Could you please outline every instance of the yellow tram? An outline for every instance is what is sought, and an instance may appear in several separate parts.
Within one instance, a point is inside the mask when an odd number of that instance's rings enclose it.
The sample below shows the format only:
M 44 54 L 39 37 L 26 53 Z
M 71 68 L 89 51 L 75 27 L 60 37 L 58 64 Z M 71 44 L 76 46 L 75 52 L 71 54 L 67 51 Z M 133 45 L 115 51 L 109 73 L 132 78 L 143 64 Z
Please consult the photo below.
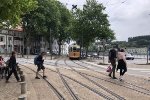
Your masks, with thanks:
M 79 59 L 80 57 L 80 46 L 76 44 L 72 44 L 74 45 L 70 45 L 69 48 L 69 59 Z

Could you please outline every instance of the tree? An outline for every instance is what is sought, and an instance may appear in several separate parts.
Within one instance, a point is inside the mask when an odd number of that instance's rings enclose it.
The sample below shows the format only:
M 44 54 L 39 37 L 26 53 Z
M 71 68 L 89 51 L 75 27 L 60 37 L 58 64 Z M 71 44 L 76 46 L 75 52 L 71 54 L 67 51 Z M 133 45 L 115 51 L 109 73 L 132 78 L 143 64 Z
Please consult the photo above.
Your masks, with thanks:
M 68 39 L 70 31 L 69 33 L 69 31 L 71 20 L 71 15 L 70 11 L 65 7 L 67 6 L 64 6 L 61 2 L 57 1 L 57 5 L 59 9 L 60 15 L 59 19 L 60 18 L 59 20 L 60 22 L 58 29 L 58 33 L 56 37 L 58 39 L 59 49 L 59 56 L 61 52 L 61 45 L 64 40 L 65 43 L 66 39 Z
M 1 14 L 0 19 L 0 25 L 2 28 L 3 24 L 4 23 L 9 21 L 10 22 L 12 26 L 14 26 L 20 23 L 21 19 L 21 16 L 25 14 L 27 12 L 32 10 L 38 6 L 36 6 L 37 4 L 36 0 L 1 0 L 0 3 L 0 16 Z
M 32 38 L 45 37 L 45 38 L 48 42 L 49 44 L 53 41 L 50 41 L 50 30 L 52 30 L 53 34 L 52 34 L 54 37 L 58 30 L 59 20 L 60 13 L 59 15 L 57 4 L 56 6 L 56 1 L 54 0 L 38 0 L 38 8 L 33 11 L 29 11 L 31 12 L 25 14 L 23 17 L 23 21 L 25 33 L 26 38 L 28 38 L 28 42 L 30 43 L 30 41 Z M 50 44 L 50 48 L 51 50 L 51 46 Z M 28 43 L 27 44 L 29 47 Z
M 114 33 L 109 27 L 110 25 L 108 19 L 107 20 L 108 15 L 106 14 L 104 14 L 105 7 L 101 4 L 100 4 L 95 0 L 86 0 L 86 4 L 83 6 L 83 10 L 77 9 L 74 13 L 73 33 L 76 35 L 73 35 L 75 39 L 77 39 L 81 40 L 80 43 L 84 47 L 88 48 L 88 47 L 91 42 L 95 42 L 95 40 L 96 38 L 101 39 L 114 39 Z
M 68 29 L 70 21 L 69 21 L 70 16 L 71 16 L 69 11 L 63 4 L 58 1 L 52 0 L 38 0 L 38 8 L 33 11 L 31 11 L 24 16 L 25 21 L 24 19 L 23 21 L 25 26 L 26 25 L 24 29 L 27 31 L 26 35 L 29 34 L 28 38 L 31 38 L 32 35 L 39 35 L 43 37 L 49 42 L 50 46 L 50 52 L 51 50 L 52 37 L 59 40 L 58 41 L 59 45 L 61 45 L 62 41 L 65 41 L 68 35 Z M 61 53 L 61 50 L 60 51 Z

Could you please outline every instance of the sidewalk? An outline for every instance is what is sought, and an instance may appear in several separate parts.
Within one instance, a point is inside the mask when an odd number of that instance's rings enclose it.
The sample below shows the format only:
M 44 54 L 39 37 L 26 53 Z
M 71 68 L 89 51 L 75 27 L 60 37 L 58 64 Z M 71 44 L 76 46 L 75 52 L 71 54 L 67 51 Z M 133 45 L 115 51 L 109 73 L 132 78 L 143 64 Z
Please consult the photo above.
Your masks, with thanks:
M 9 83 L 5 83 L 5 79 L 0 79 L 0 100 L 18 100 L 19 95 L 20 97 L 21 92 L 21 88 L 20 83 L 16 81 L 15 77 L 12 75 L 9 81 L 11 82 Z
M 57 96 L 54 93 L 48 86 L 46 82 L 42 79 L 35 79 L 35 73 L 34 73 L 30 70 L 23 68 L 25 67 L 20 67 L 23 72 L 23 73 L 25 76 L 25 81 L 27 84 L 27 90 L 26 94 L 27 96 L 27 100 L 57 100 Z M 15 75 L 12 75 L 9 80 L 9 83 L 5 83 L 5 79 L 0 79 L 0 100 L 18 100 L 18 98 L 21 94 L 21 87 L 20 82 L 17 82 L 14 76 Z

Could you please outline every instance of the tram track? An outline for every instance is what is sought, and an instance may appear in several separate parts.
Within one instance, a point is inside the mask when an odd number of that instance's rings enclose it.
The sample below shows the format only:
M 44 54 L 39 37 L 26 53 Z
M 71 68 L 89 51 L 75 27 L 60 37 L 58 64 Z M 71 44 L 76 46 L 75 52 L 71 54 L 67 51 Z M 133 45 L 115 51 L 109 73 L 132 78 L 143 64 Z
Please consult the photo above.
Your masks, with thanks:
M 123 82 L 127 84 L 125 85 L 121 84 L 113 82 L 114 81 L 104 79 L 102 78 L 91 75 L 84 73 L 83 74 L 97 79 L 102 80 L 106 82 L 107 82 L 117 85 L 124 87 L 137 92 L 145 95 L 150 96 L 150 90 L 147 89 L 136 85 L 132 83 L 128 82 L 124 82 L 126 81 Z M 98 73 L 105 76 L 109 76 L 101 72 L 97 71 L 94 70 L 86 67 L 74 61 L 71 61 L 78 65 L 83 67 L 84 68 Z M 80 71 L 80 73 L 81 73 L 81 72 Z
M 122 84 L 116 83 L 110 80 L 99 77 L 94 75 L 88 74 L 84 72 L 78 72 L 85 76 L 87 76 L 87 79 L 89 77 L 94 78 L 98 80 L 102 80 L 106 82 L 110 83 L 123 87 L 134 91 L 145 95 L 150 96 L 150 92 L 149 94 L 150 90 L 144 88 L 136 85 L 132 83 L 128 82 L 126 82 L 128 83 L 124 82 L 125 83 L 127 84 Z M 61 75 L 79 84 L 81 83 L 82 86 L 85 85 L 84 87 L 87 87 L 88 89 L 89 86 L 82 83 L 78 81 L 73 78 L 70 77 L 63 74 Z M 81 68 L 86 69 L 90 70 L 90 68 L 86 68 L 86 66 L 85 66 Z M 48 68 L 50 70 L 54 72 L 58 73 L 58 72 Z M 72 69 L 65 68 L 64 69 L 70 70 Z M 96 91 L 92 89 L 92 88 L 89 90 L 94 91 Z M 103 75 L 107 76 L 107 75 L 103 73 Z M 95 72 L 102 73 L 98 71 L 97 71 Z M 72 65 L 70 66 L 75 67 L 77 66 L 72 66 Z M 50 64 L 46 64 L 44 65 L 48 65 Z M 65 64 L 60 64 L 63 65 Z M 78 66 L 77 68 L 79 68 Z
M 59 99 L 60 100 L 65 100 L 65 99 L 61 93 L 49 82 L 50 81 L 45 78 L 43 78 L 43 79 L 54 92 L 57 96 Z M 30 68 L 25 65 L 21 64 L 18 64 L 30 70 L 35 73 L 37 72 L 31 68 Z M 42 76 L 43 75 L 39 74 L 40 78 L 42 78 Z
M 129 84 L 127 85 L 131 85 L 140 89 L 142 89 L 150 93 L 150 90 L 147 89 L 134 84 L 129 82 L 124 81 L 124 83 Z M 89 64 L 82 61 L 78 61 L 81 62 L 88 65 Z M 91 64 L 90 63 L 91 66 L 95 67 L 97 66 L 95 66 Z M 103 73 L 103 75 L 107 76 L 109 75 L 107 75 Z M 101 72 L 100 71 L 100 73 L 101 73 Z
M 72 90 L 65 79 L 63 77 L 59 70 L 59 68 L 56 68 L 57 72 L 59 75 L 64 85 L 70 94 L 72 96 L 73 100 L 80 100 L 78 97 Z M 56 66 L 58 66 L 58 61 L 59 61 L 58 59 L 55 63 Z
M 97 86 L 102 89 L 109 93 L 113 96 L 117 98 L 119 100 L 126 100 L 126 99 L 117 94 L 113 92 L 101 85 L 89 78 L 85 76 L 86 75 L 78 71 L 71 66 L 69 66 L 66 62 L 66 58 L 64 61 L 67 66 L 77 73 L 83 77 Z
M 114 99 L 106 95 L 91 87 L 75 79 L 63 74 L 61 74 L 62 76 L 67 78 L 68 79 L 73 81 L 84 87 L 88 89 L 94 93 L 107 100 L 114 100 Z M 47 68 L 47 69 L 59 74 L 58 70 L 56 68 L 56 71 L 53 70 L 49 68 Z M 28 62 L 26 63 L 32 64 L 34 63 L 30 63 Z M 48 65 L 50 64 L 46 64 L 44 65 Z M 121 98 L 120 100 L 122 100 Z

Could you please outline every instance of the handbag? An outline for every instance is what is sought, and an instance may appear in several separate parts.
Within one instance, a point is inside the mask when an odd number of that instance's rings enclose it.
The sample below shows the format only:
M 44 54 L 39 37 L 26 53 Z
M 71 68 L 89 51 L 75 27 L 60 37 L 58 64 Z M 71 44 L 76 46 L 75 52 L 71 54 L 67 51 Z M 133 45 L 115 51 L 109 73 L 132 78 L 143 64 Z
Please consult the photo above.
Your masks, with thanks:
M 106 72 L 111 72 L 112 70 L 111 66 L 109 65 L 106 70 Z

